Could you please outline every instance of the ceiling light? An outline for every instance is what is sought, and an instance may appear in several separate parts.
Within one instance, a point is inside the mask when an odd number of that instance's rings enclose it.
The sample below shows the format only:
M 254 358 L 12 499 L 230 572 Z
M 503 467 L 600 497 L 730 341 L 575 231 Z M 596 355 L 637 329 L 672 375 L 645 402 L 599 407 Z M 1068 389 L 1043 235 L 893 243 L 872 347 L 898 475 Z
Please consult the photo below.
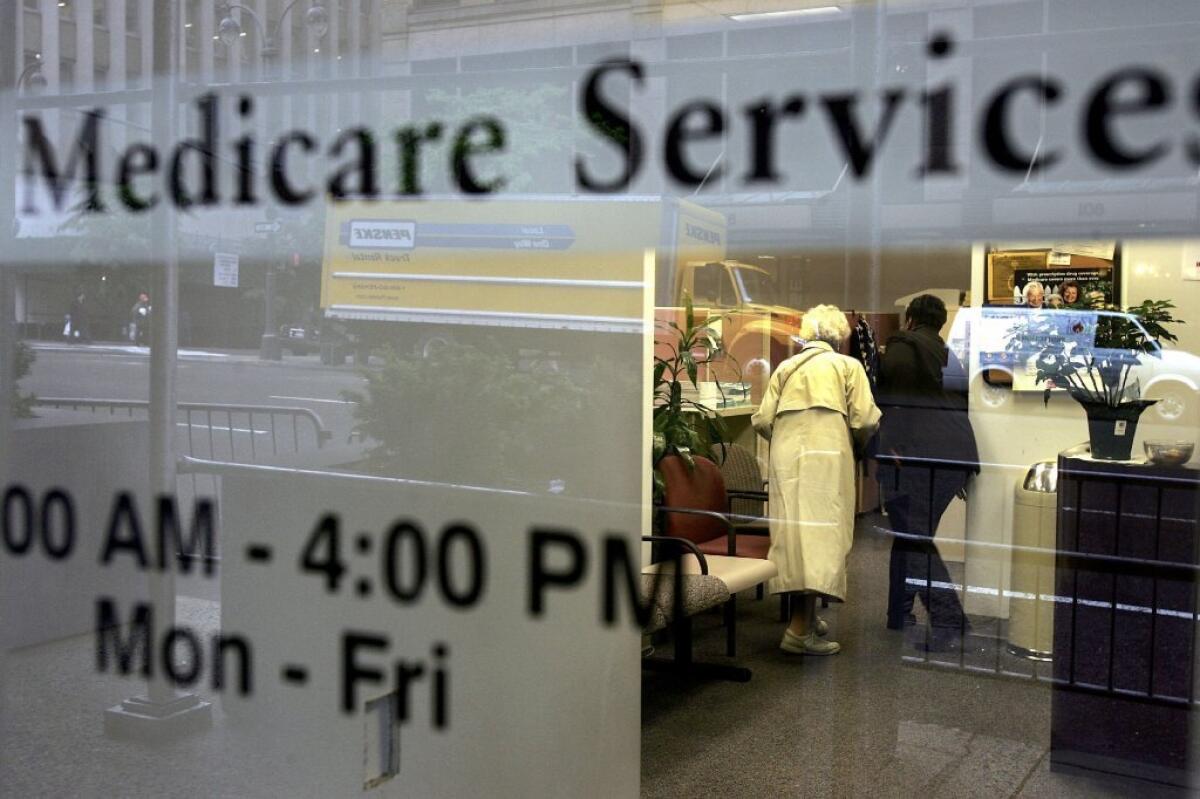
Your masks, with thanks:
M 729 19 L 740 22 L 799 17 L 820 17 L 842 15 L 842 9 L 837 6 L 822 6 L 799 9 L 747 13 L 730 15 Z

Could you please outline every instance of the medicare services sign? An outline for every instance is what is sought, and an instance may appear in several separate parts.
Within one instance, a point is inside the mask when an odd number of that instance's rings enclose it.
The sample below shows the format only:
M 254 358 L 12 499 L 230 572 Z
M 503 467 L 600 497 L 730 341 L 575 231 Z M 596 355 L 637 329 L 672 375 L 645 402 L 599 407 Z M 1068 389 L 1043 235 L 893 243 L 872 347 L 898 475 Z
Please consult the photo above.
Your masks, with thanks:
M 276 443 L 261 416 L 179 419 L 189 446 L 202 442 L 190 489 L 160 498 L 148 490 L 145 428 L 135 421 L 83 426 L 49 442 L 30 433 L 9 452 L 18 480 L 4 489 L 0 586 L 4 616 L 36 620 L 0 668 L 4 716 L 33 752 L 90 752 L 100 714 L 193 718 L 206 705 L 212 722 L 191 747 L 121 750 L 95 768 L 73 771 L 73 791 L 124 796 L 134 785 L 157 786 L 159 793 L 349 796 L 633 797 L 640 786 L 640 557 L 649 501 L 649 353 L 642 336 L 596 333 L 587 350 L 605 384 L 567 397 L 589 408 L 585 419 L 528 397 L 526 380 L 471 381 L 495 361 L 468 360 L 458 383 L 431 372 L 405 385 L 441 387 L 441 394 L 390 409 L 394 422 L 426 437 L 422 446 L 387 455 L 438 474 L 438 478 L 369 474 L 351 398 L 367 376 L 236 363 L 226 384 L 205 369 L 202 385 L 216 404 L 247 408 L 247 392 L 340 416 L 338 447 L 253 459 Z M 904 3 L 904 13 L 927 13 L 917 31 L 892 39 L 885 5 L 840 12 L 827 31 L 835 47 L 814 49 L 802 22 L 744 27 L 719 14 L 688 26 L 665 22 L 663 35 L 762 30 L 790 43 L 765 55 L 727 50 L 676 63 L 636 31 L 621 52 L 576 63 L 555 76 L 569 92 L 570 146 L 542 146 L 521 105 L 410 113 L 399 101 L 382 113 L 298 114 L 284 127 L 252 85 L 186 86 L 178 137 L 159 140 L 110 128 L 122 115 L 97 94 L 80 113 L 52 109 L 52 97 L 18 103 L 16 214 L 37 245 L 24 257 L 40 266 L 66 217 L 100 237 L 118 235 L 117 217 L 198 219 L 283 205 L 319 220 L 352 198 L 364 208 L 335 229 L 354 260 L 400 263 L 451 252 L 436 278 L 489 267 L 490 248 L 528 261 L 526 249 L 584 253 L 596 220 L 480 223 L 499 196 L 567 194 L 590 202 L 632 195 L 672 195 L 727 208 L 808 203 L 762 236 L 775 246 L 797 245 L 824 219 L 823 242 L 872 247 L 897 242 L 1002 238 L 1107 239 L 1156 234 L 1199 236 L 1200 17 L 1189 4 L 1147 4 L 1152 25 L 1104 27 L 1106 2 L 1026 4 L 1030 31 L 1042 31 L 1044 8 L 1082 20 L 1062 36 L 988 37 L 979 14 L 1007 3 Z M 651 268 L 661 229 L 649 236 L 627 227 L 603 237 L 604 254 L 569 278 L 579 292 L 652 278 L 613 274 L 612 263 Z M 431 225 L 365 210 L 374 201 L 424 202 L 435 194 L 477 219 L 442 218 Z M 163 606 L 134 588 L 171 577 L 200 581 L 199 595 Z M 528 72 L 455 75 L 460 93 L 528 86 Z M 4 759 L 0 772 L 12 796 L 44 792 L 48 775 Z M 64 380 L 78 398 L 115 390 L 87 360 Z M 417 73 L 356 84 L 373 97 L 422 87 Z M 559 444 L 504 460 L 495 449 L 521 446 L 530 430 Z M 137 266 L 159 266 L 142 241 L 129 236 L 124 257 Z M 450 425 L 438 416 L 450 399 L 481 398 Z M 470 434 L 515 430 L 498 447 L 479 447 Z M 46 674 L 72 674 L 72 694 L 47 690 Z M 548 329 L 528 351 L 554 352 L 562 337 Z M 262 238 L 248 231 L 230 250 L 261 252 Z M 146 712 L 147 681 L 173 698 Z M 182 576 L 172 545 L 201 554 Z M 490 458 L 502 463 L 481 481 L 465 475 Z M 553 459 L 566 446 L 588 453 L 564 466 Z M 213 282 L 229 286 L 235 271 L 218 262 Z M 651 299 L 642 296 L 643 332 L 653 329 Z M 717 245 L 710 230 L 684 231 L 695 242 Z M 365 285 L 378 304 L 391 302 L 389 289 Z M 55 700 L 69 722 L 41 716 Z M 556 46 L 590 44 L 591 31 Z

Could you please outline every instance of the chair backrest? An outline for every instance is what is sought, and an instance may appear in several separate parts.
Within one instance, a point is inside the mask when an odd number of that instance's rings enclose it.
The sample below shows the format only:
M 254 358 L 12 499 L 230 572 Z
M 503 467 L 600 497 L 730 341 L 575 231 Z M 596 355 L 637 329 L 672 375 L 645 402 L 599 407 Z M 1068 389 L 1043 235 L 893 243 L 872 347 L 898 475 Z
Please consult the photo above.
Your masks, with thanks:
M 733 442 L 725 446 L 725 456 L 719 467 L 727 490 L 764 491 L 762 474 L 757 458 L 749 449 Z M 736 515 L 761 517 L 764 511 L 763 503 L 757 500 L 740 498 L 734 498 L 731 502 L 731 512 Z
M 702 457 L 694 457 L 695 469 L 690 469 L 685 461 L 677 456 L 669 456 L 660 461 L 659 470 L 664 482 L 664 505 L 671 508 L 682 508 L 726 514 L 725 484 L 720 471 L 714 462 Z M 703 543 L 726 535 L 727 529 L 721 520 L 712 517 L 677 513 L 665 513 L 664 518 L 663 535 L 688 539 L 695 543 Z

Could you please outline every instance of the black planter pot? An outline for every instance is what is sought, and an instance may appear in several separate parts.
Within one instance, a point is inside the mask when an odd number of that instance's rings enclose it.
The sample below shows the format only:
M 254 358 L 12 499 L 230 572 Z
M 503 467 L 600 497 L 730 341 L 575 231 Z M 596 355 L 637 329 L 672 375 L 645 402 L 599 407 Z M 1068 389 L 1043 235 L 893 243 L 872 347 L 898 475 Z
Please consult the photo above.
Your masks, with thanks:
M 1080 402 L 1085 410 L 1088 420 L 1091 454 L 1093 458 L 1107 460 L 1130 460 L 1132 453 L 1133 443 L 1139 418 L 1143 412 L 1157 401 L 1142 399 L 1123 403 L 1115 407 L 1102 403 Z

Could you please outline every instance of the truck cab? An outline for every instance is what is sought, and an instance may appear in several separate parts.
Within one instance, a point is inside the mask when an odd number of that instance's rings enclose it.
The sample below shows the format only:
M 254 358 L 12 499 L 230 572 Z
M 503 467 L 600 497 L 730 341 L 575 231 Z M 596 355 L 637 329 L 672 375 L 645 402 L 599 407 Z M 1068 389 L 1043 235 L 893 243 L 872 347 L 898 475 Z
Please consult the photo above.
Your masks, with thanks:
M 767 374 L 795 351 L 796 345 L 792 338 L 797 333 L 801 315 L 799 310 L 772 302 L 779 295 L 774 276 L 765 268 L 733 260 L 687 261 L 677 270 L 675 296 L 681 305 L 685 296 L 691 296 L 698 314 L 710 317 L 719 317 L 726 349 L 743 367 L 765 367 Z

